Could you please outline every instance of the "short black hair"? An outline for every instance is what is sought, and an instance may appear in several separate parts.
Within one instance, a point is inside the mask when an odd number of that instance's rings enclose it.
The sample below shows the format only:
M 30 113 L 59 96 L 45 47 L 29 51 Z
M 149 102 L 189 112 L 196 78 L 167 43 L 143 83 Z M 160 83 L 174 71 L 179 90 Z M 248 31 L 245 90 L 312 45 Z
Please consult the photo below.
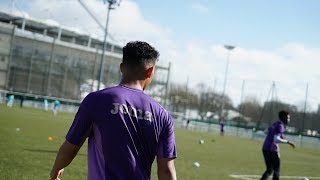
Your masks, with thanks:
M 285 123 L 285 124 L 288 123 L 288 118 L 289 112 L 285 111 L 286 110 L 282 110 L 280 111 L 279 111 L 278 115 L 279 119 Z
M 130 41 L 132 42 L 128 42 L 123 48 L 123 56 L 122 63 L 124 63 L 124 64 L 136 67 L 146 67 L 146 66 L 151 64 L 154 65 L 158 60 L 160 54 L 159 53 L 157 50 L 146 42 L 140 41 Z

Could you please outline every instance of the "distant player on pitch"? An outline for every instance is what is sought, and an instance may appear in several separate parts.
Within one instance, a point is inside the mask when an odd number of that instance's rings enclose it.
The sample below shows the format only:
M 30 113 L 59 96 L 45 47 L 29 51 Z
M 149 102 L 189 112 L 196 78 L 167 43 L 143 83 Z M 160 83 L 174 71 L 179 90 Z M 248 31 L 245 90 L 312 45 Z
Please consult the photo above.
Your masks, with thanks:
M 151 83 L 155 70 L 155 65 L 158 59 L 159 54 L 157 50 L 145 42 L 135 41 L 126 44 L 123 48 L 123 56 L 120 68 L 123 76 L 119 85 L 90 93 L 82 102 L 71 127 L 66 136 L 66 140 L 60 148 L 51 172 L 51 180 L 59 179 L 65 167 L 69 165 L 77 153 L 84 142 L 88 137 L 88 180 L 147 180 L 151 179 L 151 170 L 153 161 L 156 157 L 158 177 L 161 180 L 176 180 L 176 173 L 174 163 L 176 156 L 176 149 L 174 131 L 174 123 L 170 114 L 159 104 L 149 96 L 144 93 L 145 88 Z
M 220 135 L 223 136 L 224 136 L 224 131 L 225 133 L 224 129 L 225 125 L 225 121 L 223 120 L 221 120 L 220 123 Z
M 49 103 L 47 99 L 44 99 L 43 103 L 44 105 L 44 110 L 47 111 L 48 111 L 48 109 Z
M 290 116 L 288 112 L 286 111 L 280 111 L 278 114 L 279 120 L 274 123 L 267 129 L 266 130 L 267 136 L 264 142 L 263 147 L 263 154 L 266 166 L 266 170 L 263 175 L 262 174 L 261 180 L 267 180 L 269 176 L 273 173 L 273 180 L 277 180 L 279 179 L 280 171 L 280 160 L 279 147 L 278 143 L 283 143 L 288 144 L 294 148 L 295 147 L 294 143 L 291 142 L 285 139 L 284 138 L 283 134 L 285 130 L 285 125 L 287 125 L 290 121 Z
M 15 99 L 14 95 L 9 95 L 8 98 L 7 106 L 11 108 L 13 106 L 14 100 Z
M 60 106 L 60 101 L 56 100 L 53 102 L 53 111 L 54 115 L 57 115 L 59 106 Z

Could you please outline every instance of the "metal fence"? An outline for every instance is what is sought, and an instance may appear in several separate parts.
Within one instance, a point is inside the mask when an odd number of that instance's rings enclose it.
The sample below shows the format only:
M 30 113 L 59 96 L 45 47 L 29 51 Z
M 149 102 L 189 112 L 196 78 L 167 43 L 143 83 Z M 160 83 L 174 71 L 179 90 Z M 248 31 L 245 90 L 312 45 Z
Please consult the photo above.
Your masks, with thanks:
M 289 83 L 280 81 L 262 80 L 243 80 L 233 78 L 228 81 L 228 87 L 226 91 L 229 100 L 226 104 L 226 106 L 223 111 L 224 119 L 228 125 L 248 128 L 265 129 L 278 119 L 278 112 L 281 110 L 286 110 L 290 112 L 291 120 L 288 126 L 288 132 L 299 135 L 320 137 L 320 111 L 319 104 L 320 100 L 318 95 L 317 84 L 304 82 L 294 82 Z M 181 105 L 177 107 L 184 107 L 178 112 L 185 114 L 184 118 L 196 120 L 197 119 L 206 122 L 217 123 L 219 120 L 219 102 L 220 94 L 221 84 L 216 84 L 213 89 L 209 83 L 206 87 L 190 90 L 189 91 L 198 93 L 198 97 L 202 97 L 201 94 L 206 98 L 201 99 L 197 106 L 190 107 L 188 103 L 186 107 Z M 198 113 L 202 112 L 202 118 Z M 189 102 L 187 98 L 185 102 Z M 192 111 L 194 113 L 188 113 Z
M 209 133 L 216 135 L 220 135 L 220 125 L 218 124 L 209 123 L 196 121 L 190 121 L 188 125 L 187 124 L 187 120 L 180 118 L 176 119 L 175 120 L 175 127 L 178 128 L 184 128 L 193 131 Z M 262 141 L 264 140 L 266 136 L 263 131 L 256 131 L 255 129 L 251 129 L 231 126 L 225 126 L 224 129 L 224 135 L 227 136 L 250 139 L 255 140 Z M 296 146 L 300 148 L 319 149 L 320 149 L 320 138 L 314 137 L 298 135 L 286 134 L 285 133 L 286 139 L 295 142 Z

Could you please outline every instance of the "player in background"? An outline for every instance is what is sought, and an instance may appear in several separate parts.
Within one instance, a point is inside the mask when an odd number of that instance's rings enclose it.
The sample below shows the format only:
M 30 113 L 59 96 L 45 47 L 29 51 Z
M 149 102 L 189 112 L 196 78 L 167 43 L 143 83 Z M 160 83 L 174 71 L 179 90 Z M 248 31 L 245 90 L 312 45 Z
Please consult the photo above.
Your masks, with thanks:
M 44 110 L 47 111 L 48 111 L 48 109 L 49 103 L 47 99 L 44 99 L 43 103 L 44 105 Z
M 286 111 L 280 111 L 278 114 L 279 120 L 278 120 L 272 124 L 269 128 L 264 131 L 267 135 L 263 145 L 263 154 L 266 166 L 266 170 L 263 175 L 262 174 L 261 180 L 266 180 L 272 173 L 273 171 L 273 180 L 277 180 L 279 179 L 280 171 L 280 160 L 279 147 L 278 143 L 281 143 L 288 144 L 294 148 L 295 147 L 294 143 L 290 142 L 290 141 L 285 139 L 283 135 L 283 134 L 285 130 L 285 125 L 287 125 L 290 121 L 290 116 L 288 112 Z
M 161 180 L 176 180 L 176 173 L 174 163 L 176 156 L 176 150 L 173 119 L 169 113 L 159 104 L 149 96 L 144 93 L 145 88 L 151 83 L 155 70 L 155 65 L 158 60 L 159 52 L 146 42 L 137 41 L 126 43 L 123 49 L 123 57 L 120 65 L 120 69 L 122 73 L 122 78 L 119 85 L 90 93 L 82 102 L 73 122 L 66 136 L 66 140 L 60 148 L 51 172 L 51 180 L 57 180 L 62 175 L 63 169 L 70 164 L 84 142 L 88 137 L 88 180 L 104 180 L 108 179 L 127 180 L 149 180 L 151 177 L 151 166 L 156 157 L 158 178 Z
M 25 99 L 26 99 L 26 97 L 22 95 L 21 97 L 20 95 L 20 108 L 23 108 L 23 104 Z
M 224 131 L 225 124 L 225 120 L 221 120 L 220 123 L 220 135 L 223 136 L 224 136 L 225 129 Z
M 189 128 L 190 120 L 191 119 L 187 119 L 186 125 L 186 129 L 188 129 Z
M 58 109 L 60 105 L 60 101 L 56 100 L 53 102 L 53 111 L 54 115 L 57 115 Z
M 7 106 L 11 108 L 13 106 L 14 100 L 15 99 L 14 95 L 9 95 L 8 98 Z

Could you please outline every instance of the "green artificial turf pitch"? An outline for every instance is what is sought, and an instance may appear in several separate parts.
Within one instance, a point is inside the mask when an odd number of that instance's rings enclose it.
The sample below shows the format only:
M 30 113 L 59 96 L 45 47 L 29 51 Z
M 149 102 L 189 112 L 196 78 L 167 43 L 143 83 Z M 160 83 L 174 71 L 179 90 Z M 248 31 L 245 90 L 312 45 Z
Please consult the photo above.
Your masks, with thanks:
M 57 152 L 64 139 L 66 133 L 73 120 L 74 114 L 59 112 L 57 116 L 53 115 L 52 111 L 46 112 L 40 109 L 15 107 L 9 108 L 4 105 L 0 105 L 0 179 L 11 180 L 38 180 L 49 179 L 49 174 Z M 232 137 L 222 137 L 217 135 L 192 131 L 176 128 L 176 138 L 178 157 L 175 162 L 178 179 L 185 180 L 219 180 L 236 179 L 229 176 L 231 175 L 259 175 L 263 173 L 265 166 L 263 160 L 261 149 L 261 141 Z M 287 145 L 281 145 L 281 176 L 297 176 L 291 179 L 299 179 L 296 177 L 320 177 L 320 150 L 303 149 L 299 148 L 293 149 Z M 62 179 L 67 180 L 73 180 L 86 179 L 87 171 L 87 146 L 86 142 L 72 163 L 66 168 Z M 156 172 L 156 166 L 154 163 L 152 179 L 157 179 Z M 193 166 L 193 162 L 198 162 L 200 167 Z M 204 140 L 203 144 L 198 143 L 200 139 Z M 51 136 L 53 140 L 47 140 Z

